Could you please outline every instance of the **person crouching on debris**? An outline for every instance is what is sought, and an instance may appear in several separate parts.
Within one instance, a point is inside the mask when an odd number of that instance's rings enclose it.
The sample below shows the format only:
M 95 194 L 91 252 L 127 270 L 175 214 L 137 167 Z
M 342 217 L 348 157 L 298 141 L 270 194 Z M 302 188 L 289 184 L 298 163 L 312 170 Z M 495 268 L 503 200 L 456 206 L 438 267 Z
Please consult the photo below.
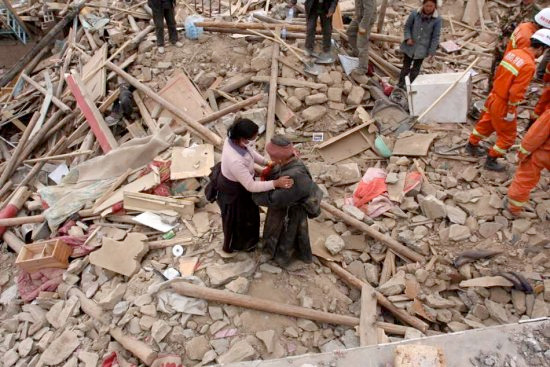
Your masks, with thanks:
M 543 169 L 550 170 L 550 110 L 546 110 L 536 121 L 528 131 L 521 143 L 518 153 L 518 158 L 520 162 L 508 191 L 508 209 L 512 214 L 517 215 L 521 213 L 526 202 L 529 200 L 530 192 L 538 183 Z
M 303 162 L 297 157 L 297 153 L 293 145 L 286 137 L 276 134 L 266 146 L 266 150 L 275 165 L 270 172 L 265 173 L 265 179 L 275 179 L 288 176 L 294 180 L 294 185 L 288 190 L 277 189 L 266 192 L 253 194 L 252 197 L 255 203 L 268 208 L 263 234 L 263 249 L 274 258 L 278 265 L 285 267 L 289 265 L 293 257 L 311 264 L 312 258 L 308 229 L 308 218 L 317 217 L 320 213 L 320 205 L 323 194 L 317 185 L 313 182 L 311 174 Z
M 484 168 L 499 172 L 506 170 L 506 166 L 497 162 L 497 158 L 503 157 L 507 150 L 514 144 L 517 133 L 517 107 L 523 99 L 527 88 L 535 74 L 535 59 L 541 56 L 544 51 L 550 46 L 550 29 L 540 29 L 531 38 L 530 47 L 510 51 L 504 57 L 496 71 L 492 90 L 485 104 L 483 113 L 472 132 L 466 147 L 466 152 L 474 156 L 482 156 L 486 153 L 479 146 L 480 141 L 489 137 L 494 131 L 497 135 L 497 141 L 488 152 Z
M 306 21 L 307 23 L 306 30 L 305 49 L 308 56 L 317 58 L 324 61 L 332 60 L 331 49 L 332 25 L 332 17 L 336 9 L 338 0 L 305 0 Z M 322 53 L 318 56 L 314 51 L 314 47 L 317 22 L 318 17 L 320 21 L 322 32 Z M 298 0 L 291 0 L 291 6 L 295 6 Z
M 411 83 L 414 81 L 418 75 L 423 62 L 427 57 L 430 62 L 438 49 L 442 24 L 442 20 L 438 13 L 436 0 L 423 0 L 423 4 L 420 9 L 412 11 L 407 20 L 404 27 L 404 40 L 399 49 L 403 52 L 403 66 L 400 73 L 398 85 L 400 89 L 405 89 L 405 79 L 408 75 Z
M 148 0 L 148 6 L 152 9 L 156 35 L 158 51 L 159 54 L 164 54 L 164 21 L 165 19 L 168 29 L 170 43 L 178 47 L 183 47 L 182 43 L 178 41 L 178 37 L 175 18 L 175 0 Z
M 228 137 L 225 141 L 222 151 L 221 166 L 221 173 L 218 177 L 216 186 L 217 192 L 217 202 L 221 211 L 224 239 L 223 250 L 228 253 L 235 251 L 250 251 L 254 250 L 259 240 L 259 230 L 260 224 L 259 209 L 252 199 L 251 193 L 264 192 L 276 189 L 289 189 L 293 187 L 294 181 L 287 176 L 282 176 L 277 179 L 263 182 L 254 180 L 254 163 L 265 165 L 270 163 L 254 149 L 254 142 L 258 135 L 258 125 L 248 119 L 237 119 L 228 130 Z

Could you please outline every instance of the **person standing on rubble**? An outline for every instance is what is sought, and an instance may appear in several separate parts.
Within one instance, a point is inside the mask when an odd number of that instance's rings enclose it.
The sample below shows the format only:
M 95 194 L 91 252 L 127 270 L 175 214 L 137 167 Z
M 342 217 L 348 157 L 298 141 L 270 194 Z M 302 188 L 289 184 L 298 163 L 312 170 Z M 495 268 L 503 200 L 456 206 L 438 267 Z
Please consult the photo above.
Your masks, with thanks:
M 276 189 L 289 189 L 293 187 L 294 181 L 286 175 L 273 180 L 262 182 L 254 180 L 254 164 L 272 165 L 254 149 L 254 144 L 257 137 L 259 128 L 254 122 L 248 119 L 237 119 L 228 130 L 228 137 L 225 141 L 222 151 L 221 166 L 221 171 L 216 180 L 217 202 L 221 211 L 224 239 L 223 250 L 228 253 L 236 251 L 251 251 L 255 249 L 259 239 L 260 218 L 258 206 L 252 200 L 251 193 L 264 192 Z
M 487 153 L 487 159 L 484 167 L 489 170 L 500 172 L 505 170 L 506 166 L 497 162 L 497 158 L 503 157 L 507 150 L 514 144 L 517 132 L 517 107 L 522 101 L 535 72 L 535 59 L 541 56 L 544 51 L 550 46 L 550 29 L 540 29 L 531 38 L 530 47 L 513 50 L 506 54 L 497 69 L 495 76 L 493 88 L 485 104 L 483 113 L 472 132 L 465 151 L 474 156 L 482 156 L 486 154 L 479 146 L 480 141 L 489 137 L 493 132 L 497 132 L 497 140 Z
M 306 30 L 305 49 L 307 56 L 314 57 L 323 60 L 332 60 L 331 49 L 332 27 L 332 17 L 336 9 L 338 0 L 305 0 L 306 24 Z M 320 22 L 322 31 L 322 53 L 318 56 L 314 50 L 317 21 L 318 17 Z M 294 8 L 298 0 L 291 0 L 290 5 Z
M 275 135 L 266 146 L 266 150 L 275 165 L 272 169 L 262 175 L 264 179 L 276 179 L 277 177 L 288 176 L 294 180 L 294 184 L 291 189 L 285 190 L 277 189 L 266 192 L 253 194 L 252 197 L 255 203 L 268 208 L 263 234 L 263 250 L 273 257 L 276 263 L 283 267 L 289 266 L 293 256 L 307 263 L 312 263 L 312 254 L 309 237 L 308 224 L 308 217 L 313 218 L 320 215 L 320 205 L 323 194 L 319 187 L 315 184 L 309 171 L 303 162 L 299 158 L 296 150 L 290 140 L 280 135 Z
M 501 18 L 499 26 L 500 31 L 496 45 L 493 54 L 493 61 L 491 67 L 490 76 L 488 86 L 488 91 L 492 91 L 492 88 L 496 70 L 502 59 L 505 54 L 505 52 L 509 39 L 517 25 L 518 25 L 524 21 L 533 19 L 536 13 L 541 10 L 534 0 L 522 0 L 519 7 L 517 6 L 513 6 L 509 8 L 508 14 Z M 541 75 L 541 79 L 544 72 L 544 70 Z
M 348 27 L 347 31 L 348 41 L 352 50 L 352 56 L 360 58 L 358 67 L 352 71 L 352 78 L 357 79 L 368 73 L 368 49 L 371 30 L 376 18 L 377 12 L 375 0 L 355 0 L 355 12 L 354 17 Z
M 178 39 L 175 17 L 175 0 L 148 0 L 148 6 L 152 9 L 156 35 L 158 51 L 159 54 L 164 54 L 164 21 L 165 19 L 168 29 L 170 43 L 178 47 L 182 47 L 183 45 Z
M 508 191 L 507 206 L 508 210 L 514 215 L 519 215 L 522 211 L 529 198 L 531 190 L 538 184 L 543 169 L 550 170 L 550 110 L 546 110 L 536 121 L 528 131 L 521 143 L 518 153 L 518 158 L 520 162 Z
M 438 13 L 436 0 L 423 0 L 423 4 L 420 9 L 412 11 L 407 20 L 404 27 L 404 40 L 399 48 L 403 53 L 403 66 L 399 78 L 398 87 L 405 90 L 405 79 L 408 75 L 411 83 L 418 77 L 423 60 L 427 58 L 431 61 L 436 52 L 439 42 L 442 24 L 442 20 Z

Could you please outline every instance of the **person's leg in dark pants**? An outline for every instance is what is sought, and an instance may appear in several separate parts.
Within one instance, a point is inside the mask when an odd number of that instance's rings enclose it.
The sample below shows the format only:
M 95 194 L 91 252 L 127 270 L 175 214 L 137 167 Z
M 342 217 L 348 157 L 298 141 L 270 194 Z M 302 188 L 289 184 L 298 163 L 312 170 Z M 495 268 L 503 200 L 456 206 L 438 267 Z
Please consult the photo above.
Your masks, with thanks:
M 332 25 L 332 16 L 328 17 L 326 12 L 322 11 L 321 13 L 320 11 L 320 21 L 322 29 L 323 40 L 322 41 L 322 50 L 327 53 L 331 51 L 331 47 Z
M 403 56 L 403 65 L 400 73 L 399 80 L 398 84 L 399 88 L 404 89 L 405 87 L 405 79 L 407 75 L 409 75 L 411 69 L 411 65 L 413 61 L 414 60 L 407 55 L 405 53 Z
M 157 42 L 157 46 L 159 47 L 163 47 L 164 45 L 164 11 L 162 7 L 158 7 L 154 6 L 156 7 L 152 7 L 153 17 Z
M 412 83 L 416 78 L 419 75 L 422 63 L 423 63 L 423 59 L 414 59 L 412 63 L 412 67 L 410 73 L 410 82 Z
M 168 28 L 169 35 L 169 39 L 172 44 L 176 44 L 178 41 L 178 36 L 176 27 L 175 14 L 174 8 L 175 7 L 171 6 L 164 9 L 164 18 L 166 19 L 166 23 Z
M 313 7 L 307 15 L 306 26 L 307 27 L 306 32 L 305 48 L 308 53 L 313 54 L 314 50 L 314 45 L 316 30 L 316 25 L 318 14 L 317 8 Z

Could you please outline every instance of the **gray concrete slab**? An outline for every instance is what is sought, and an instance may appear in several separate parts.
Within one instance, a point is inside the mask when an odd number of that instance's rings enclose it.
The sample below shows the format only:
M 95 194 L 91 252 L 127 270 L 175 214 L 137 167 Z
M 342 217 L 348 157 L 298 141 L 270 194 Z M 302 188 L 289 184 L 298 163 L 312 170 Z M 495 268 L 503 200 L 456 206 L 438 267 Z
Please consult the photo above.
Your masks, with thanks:
M 501 367 L 527 367 L 550 366 L 550 318 L 543 318 L 519 323 L 476 329 L 460 332 L 397 342 L 377 346 L 349 349 L 330 353 L 310 354 L 273 360 L 262 360 L 229 364 L 223 367 L 300 367 L 307 364 L 317 367 L 380 367 L 392 366 L 396 346 L 404 344 L 423 344 L 441 347 L 446 355 L 447 367 L 484 367 L 488 366 Z

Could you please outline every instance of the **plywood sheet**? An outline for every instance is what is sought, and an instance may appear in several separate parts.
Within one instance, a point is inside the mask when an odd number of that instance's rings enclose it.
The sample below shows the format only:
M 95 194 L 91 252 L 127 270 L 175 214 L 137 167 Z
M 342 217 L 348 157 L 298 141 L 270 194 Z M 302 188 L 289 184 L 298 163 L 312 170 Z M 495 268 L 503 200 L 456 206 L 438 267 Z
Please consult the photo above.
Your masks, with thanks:
M 368 124 L 362 124 L 344 133 L 330 139 L 318 146 L 319 151 L 324 160 L 328 163 L 335 163 L 353 156 L 371 148 L 371 142 L 368 141 L 369 138 L 372 139 L 372 135 L 368 131 Z
M 173 78 L 168 81 L 166 85 L 158 94 L 158 95 L 177 106 L 193 119 L 198 120 L 212 113 L 212 109 L 192 83 L 182 71 L 178 71 Z M 148 97 L 144 102 L 149 111 L 153 111 L 158 107 L 158 103 Z M 172 118 L 179 123 L 184 124 L 181 120 L 167 111 L 163 109 L 158 118 Z
M 393 155 L 416 156 L 426 156 L 431 145 L 437 134 L 414 134 L 403 138 L 398 138 L 394 146 L 393 151 Z
M 171 177 L 172 180 L 183 179 L 198 177 L 204 177 L 209 175 L 214 164 L 214 149 L 212 144 L 204 144 L 202 145 L 197 145 L 189 148 L 175 147 L 172 152 Z
M 82 78 L 87 91 L 90 97 L 93 101 L 97 101 L 100 97 L 105 97 L 106 93 L 106 72 L 105 67 L 101 67 L 98 71 L 99 66 L 103 65 L 107 57 L 107 43 L 106 43 L 98 50 L 97 50 L 90 60 L 82 67 Z
M 310 242 L 313 255 L 332 261 L 341 261 L 342 257 L 341 255 L 331 255 L 324 245 L 327 237 L 331 235 L 337 235 L 337 234 L 332 227 L 318 222 L 313 220 L 309 220 L 308 223 Z

